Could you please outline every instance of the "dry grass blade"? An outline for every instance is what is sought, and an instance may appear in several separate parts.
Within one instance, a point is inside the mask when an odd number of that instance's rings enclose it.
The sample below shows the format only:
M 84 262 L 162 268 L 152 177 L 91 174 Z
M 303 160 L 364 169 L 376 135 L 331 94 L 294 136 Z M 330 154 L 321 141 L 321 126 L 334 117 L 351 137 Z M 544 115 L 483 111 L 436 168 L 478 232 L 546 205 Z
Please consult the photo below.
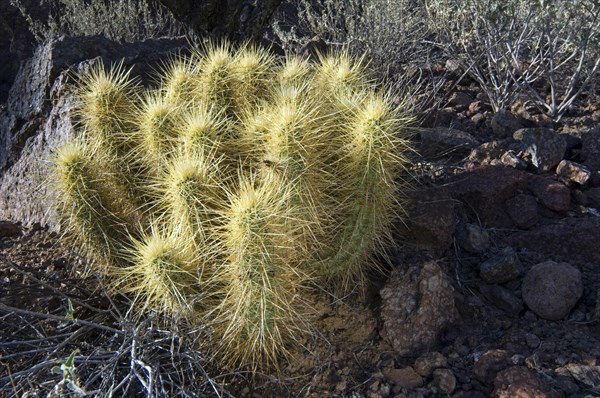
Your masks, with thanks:
M 59 397 L 93 396 L 174 397 L 231 397 L 230 393 L 213 378 L 204 367 L 208 364 L 203 354 L 197 351 L 198 341 L 202 335 L 201 331 L 178 327 L 167 319 L 151 315 L 139 317 L 131 309 L 131 302 L 122 296 L 110 298 L 95 278 L 87 280 L 59 280 L 40 275 L 29 265 L 19 265 L 0 255 L 0 270 L 16 272 L 20 279 L 11 282 L 12 292 L 23 291 L 29 297 L 37 297 L 36 301 L 41 303 L 57 301 L 64 304 L 53 310 L 23 303 L 28 308 L 0 303 L 0 395 L 4 397 L 38 396 Z M 87 289 L 92 283 L 99 287 L 92 291 Z

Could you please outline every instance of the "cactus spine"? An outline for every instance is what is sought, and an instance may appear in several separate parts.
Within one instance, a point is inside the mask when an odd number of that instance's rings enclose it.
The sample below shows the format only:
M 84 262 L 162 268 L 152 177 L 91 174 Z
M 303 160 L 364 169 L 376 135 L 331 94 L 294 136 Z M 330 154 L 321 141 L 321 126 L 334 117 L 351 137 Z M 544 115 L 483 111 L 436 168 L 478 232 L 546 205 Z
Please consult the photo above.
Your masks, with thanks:
M 143 90 L 120 65 L 108 70 L 100 66 L 83 75 L 79 86 L 81 137 L 57 150 L 54 163 L 59 210 L 68 236 L 77 241 L 106 277 L 119 277 L 115 288 L 133 295 L 141 310 L 157 310 L 210 326 L 223 366 L 245 365 L 255 369 L 275 363 L 301 334 L 310 331 L 303 291 L 312 284 L 339 294 L 360 289 L 373 252 L 389 239 L 391 222 L 398 215 L 398 174 L 402 170 L 409 147 L 402 135 L 407 122 L 401 108 L 393 107 L 388 93 L 374 89 L 362 60 L 354 61 L 346 52 L 323 56 L 315 64 L 295 57 L 278 60 L 263 49 L 248 44 L 237 49 L 226 43 L 211 43 L 187 56 L 175 56 L 164 65 L 159 87 Z

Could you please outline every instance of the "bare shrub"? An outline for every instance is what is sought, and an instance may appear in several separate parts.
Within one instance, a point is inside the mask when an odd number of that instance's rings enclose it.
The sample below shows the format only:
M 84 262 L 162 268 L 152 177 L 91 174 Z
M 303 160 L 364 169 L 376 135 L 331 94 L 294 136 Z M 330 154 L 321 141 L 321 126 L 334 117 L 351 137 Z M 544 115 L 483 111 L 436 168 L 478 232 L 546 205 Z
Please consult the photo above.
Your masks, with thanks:
M 181 36 L 184 32 L 184 28 L 157 0 L 41 0 L 40 5 L 48 9 L 48 16 L 46 20 L 33 19 L 30 12 L 21 0 L 10 0 L 12 5 L 19 9 L 30 25 L 30 29 L 39 42 L 58 35 L 77 36 L 101 35 L 114 40 L 131 42 L 151 38 Z
M 600 11 L 600 3 L 596 0 L 576 0 L 571 2 L 544 0 L 535 2 L 476 0 L 457 2 L 449 0 L 425 0 L 428 24 L 435 33 L 435 39 L 432 43 L 444 49 L 448 55 L 460 61 L 465 69 L 481 86 L 488 96 L 494 111 L 505 108 L 513 101 L 517 93 L 526 93 L 539 110 L 558 121 L 574 101 L 588 85 L 598 70 L 600 55 L 597 50 L 598 37 L 598 15 Z
M 406 65 L 424 65 L 428 60 L 428 47 L 423 45 L 422 39 L 427 36 L 427 27 L 424 21 L 424 8 L 419 5 L 420 0 L 351 0 L 347 1 L 333 0 L 291 0 L 296 12 L 296 21 L 275 20 L 272 26 L 283 47 L 288 51 L 295 51 L 314 35 L 320 35 L 330 46 L 344 45 L 356 54 L 366 53 L 372 67 L 382 72 L 396 72 Z

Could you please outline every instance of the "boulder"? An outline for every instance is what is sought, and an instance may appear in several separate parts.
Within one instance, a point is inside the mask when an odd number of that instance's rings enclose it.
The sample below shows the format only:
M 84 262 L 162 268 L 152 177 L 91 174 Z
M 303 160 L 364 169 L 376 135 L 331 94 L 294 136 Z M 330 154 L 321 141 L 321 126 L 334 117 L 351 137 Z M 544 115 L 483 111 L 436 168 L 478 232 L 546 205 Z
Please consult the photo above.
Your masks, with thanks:
M 547 258 L 559 259 L 582 265 L 592 262 L 600 263 L 600 250 L 598 250 L 598 242 L 600 242 L 600 218 L 596 217 L 584 218 L 569 218 L 539 226 L 526 231 L 521 231 L 514 233 L 499 241 L 498 244 L 510 246 L 537 253 Z
M 513 138 L 521 143 L 521 150 L 527 152 L 531 157 L 531 162 L 534 169 L 537 173 L 544 173 L 552 169 L 562 160 L 565 155 L 567 146 L 565 139 L 552 129 L 544 128 L 525 128 L 514 131 Z
M 462 158 L 466 156 L 475 148 L 480 144 L 478 140 L 469 133 L 456 129 L 441 127 L 422 129 L 419 133 L 420 142 L 417 145 L 418 152 L 424 156 L 433 157 L 441 156 L 445 157 Z
M 596 127 L 587 131 L 582 134 L 581 140 L 582 142 L 581 155 L 580 155 L 584 165 L 588 167 L 589 170 L 595 172 L 600 170 L 600 127 Z
M 20 64 L 25 60 L 30 57 L 33 51 L 35 40 L 33 35 L 30 31 L 28 22 L 23 16 L 17 7 L 13 5 L 11 1 L 2 1 L 0 4 L 0 61 L 0 99 L 0 103 L 4 103 L 7 100 L 9 91 L 13 83 L 19 69 Z M 20 3 L 28 9 L 35 19 L 45 20 L 48 11 L 46 6 L 37 0 L 21 0 Z
M 485 252 L 490 247 L 490 240 L 488 232 L 483 228 L 476 224 L 466 224 L 458 228 L 457 236 L 456 237 L 459 245 L 469 253 L 478 254 Z
M 383 323 L 382 335 L 392 346 L 398 355 L 405 356 L 416 356 L 424 353 L 435 345 L 442 330 L 454 322 L 457 316 L 454 300 L 454 291 L 451 281 L 434 261 L 420 266 L 414 266 L 407 269 L 403 268 L 396 268 L 392 273 L 389 280 L 381 292 L 382 301 L 381 312 Z
M 542 205 L 551 210 L 556 212 L 563 213 L 569 210 L 571 203 L 571 196 L 570 189 L 565 184 L 547 177 L 539 176 L 535 176 L 529 180 L 529 189 L 535 196 Z
M 492 130 L 497 137 L 502 138 L 509 137 L 516 131 L 522 128 L 523 126 L 519 119 L 510 112 L 502 109 L 495 113 L 491 121 Z
M 535 197 L 527 194 L 520 193 L 509 199 L 505 203 L 506 209 L 511 219 L 516 226 L 521 229 L 528 229 L 536 225 L 539 219 L 538 212 L 538 205 Z
M 507 282 L 516 278 L 522 273 L 522 266 L 517 255 L 511 247 L 506 247 L 498 253 L 488 260 L 480 264 L 480 275 L 485 282 L 491 284 L 499 284 Z
M 558 263 L 551 261 L 546 262 L 534 265 L 526 274 L 522 283 L 522 296 L 525 303 L 532 311 L 542 318 L 549 320 L 559 320 L 567 316 L 583 294 L 583 283 L 581 274 L 578 269 L 567 263 Z
M 558 165 L 556 171 L 557 175 L 563 178 L 569 182 L 578 184 L 579 185 L 585 185 L 590 179 L 592 174 L 590 170 L 585 166 L 578 163 L 566 160 L 562 160 Z
M 482 166 L 464 172 L 456 176 L 455 180 L 448 185 L 453 197 L 465 203 L 465 208 L 473 213 L 474 219 L 478 219 L 487 226 L 510 227 L 514 225 L 505 208 L 505 201 L 513 197 L 517 191 L 525 189 L 530 175 L 526 172 L 503 166 Z
M 176 18 L 200 34 L 209 34 L 215 37 L 226 37 L 238 41 L 249 39 L 260 40 L 273 15 L 283 0 L 242 1 L 238 0 L 198 0 L 194 1 L 182 0 L 159 0 L 161 4 L 168 8 Z
M 549 396 L 545 391 L 541 382 L 535 373 L 523 366 L 513 366 L 498 373 L 494 381 L 494 390 L 492 396 L 498 398 L 512 398 L 516 397 L 525 398 L 545 398 Z

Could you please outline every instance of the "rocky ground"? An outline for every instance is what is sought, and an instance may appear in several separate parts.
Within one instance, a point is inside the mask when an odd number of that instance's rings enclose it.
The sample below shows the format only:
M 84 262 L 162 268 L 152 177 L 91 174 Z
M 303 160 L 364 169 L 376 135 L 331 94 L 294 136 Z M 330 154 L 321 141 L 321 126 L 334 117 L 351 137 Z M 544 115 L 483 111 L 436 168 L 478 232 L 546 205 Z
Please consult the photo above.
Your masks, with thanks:
M 223 375 L 207 362 L 203 382 L 178 379 L 181 385 L 197 385 L 196 394 L 244 397 L 454 397 L 600 397 L 600 272 L 600 127 L 600 108 L 591 97 L 582 99 L 559 123 L 549 122 L 523 99 L 515 102 L 510 110 L 493 114 L 484 96 L 472 81 L 459 81 L 449 64 L 436 67 L 445 82 L 447 103 L 426 113 L 414 141 L 418 153 L 408 173 L 409 191 L 404 222 L 398 225 L 397 240 L 382 274 L 373 274 L 365 297 L 336 298 L 315 293 L 314 305 L 317 310 L 315 330 L 287 364 L 271 374 L 250 376 L 242 372 Z M 117 346 L 129 340 L 119 334 L 127 317 L 115 315 L 127 300 L 112 302 L 98 287 L 98 280 L 81 277 L 82 263 L 73 249 L 62 246 L 57 235 L 35 224 L 35 212 L 9 212 L 15 201 L 32 200 L 26 190 L 14 197 L 15 176 L 23 175 L 17 157 L 3 157 L 2 214 L 13 222 L 0 222 L 0 397 L 25 393 L 10 388 L 22 385 L 23 372 L 34 370 L 28 397 L 50 390 L 65 380 L 65 373 L 51 374 L 49 369 L 76 349 L 82 354 L 78 359 L 79 380 L 91 380 L 89 374 L 103 365 L 84 360 L 83 353 L 100 362 L 114 359 L 114 370 L 128 369 L 134 355 L 122 356 Z M 41 82 L 53 103 L 44 98 L 26 119 L 9 118 L 20 105 L 9 100 L 1 124 L 24 143 L 36 141 L 36 131 L 41 129 L 49 142 L 48 126 L 60 127 L 67 101 L 58 100 L 61 75 L 58 69 L 75 65 L 84 58 L 73 59 L 57 46 L 46 51 L 53 66 Z M 160 363 L 162 353 L 144 351 L 139 363 Z M 181 354 L 172 369 L 199 360 Z M 170 342 L 164 351 L 181 353 L 186 344 Z M 144 53 L 139 51 L 127 59 L 134 63 Z M 0 140 L 9 150 L 17 144 Z M 87 320 L 89 324 L 74 323 L 72 319 Z M 130 390 L 143 395 L 144 388 Z

